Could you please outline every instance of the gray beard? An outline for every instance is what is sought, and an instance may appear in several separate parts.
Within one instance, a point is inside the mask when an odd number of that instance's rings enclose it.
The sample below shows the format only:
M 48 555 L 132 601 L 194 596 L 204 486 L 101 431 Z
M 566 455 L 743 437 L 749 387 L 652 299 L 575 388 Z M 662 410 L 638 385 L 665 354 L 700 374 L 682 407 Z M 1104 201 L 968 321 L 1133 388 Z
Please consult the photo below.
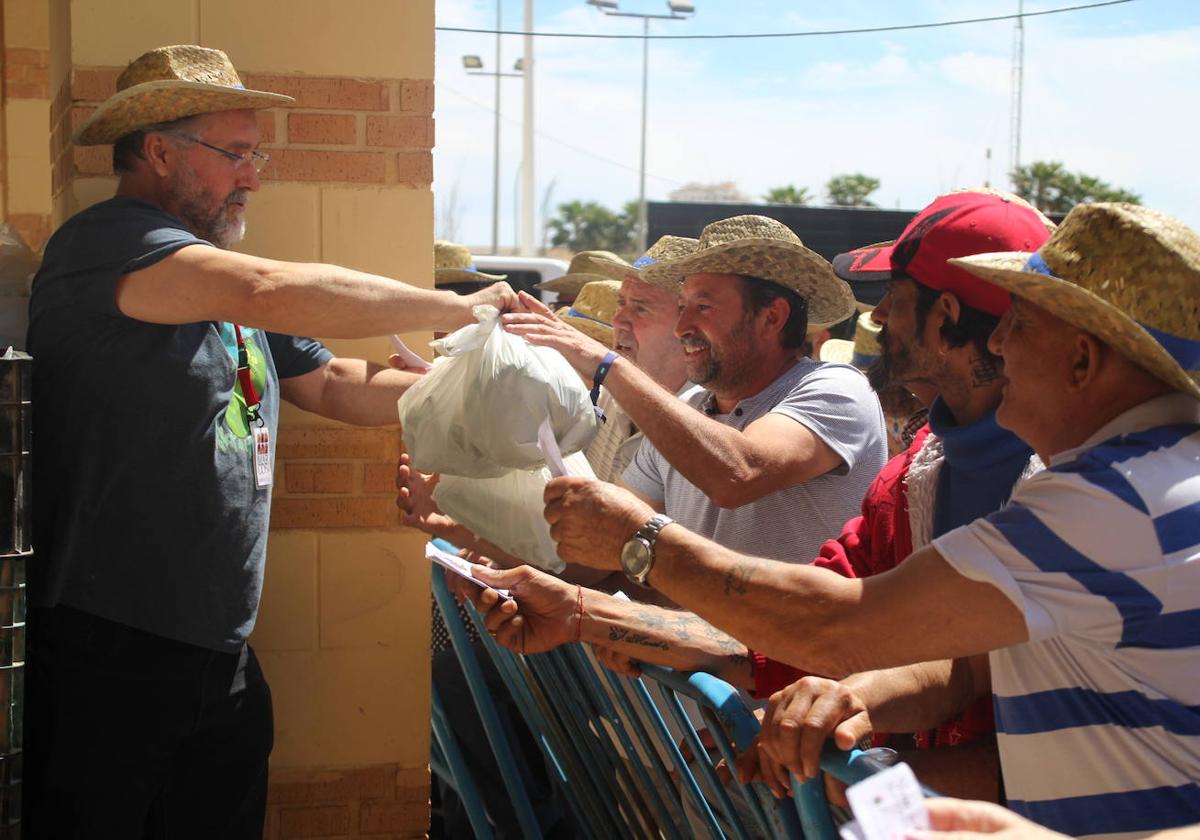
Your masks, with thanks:
M 247 196 L 247 190 L 234 190 L 216 210 L 209 214 L 205 212 L 207 203 L 203 199 L 203 195 L 189 183 L 181 190 L 183 194 L 180 200 L 180 215 L 197 237 L 208 241 L 217 247 L 227 249 L 244 237 L 246 228 L 244 216 L 232 222 L 226 215 L 226 211 L 235 199 L 244 204 Z

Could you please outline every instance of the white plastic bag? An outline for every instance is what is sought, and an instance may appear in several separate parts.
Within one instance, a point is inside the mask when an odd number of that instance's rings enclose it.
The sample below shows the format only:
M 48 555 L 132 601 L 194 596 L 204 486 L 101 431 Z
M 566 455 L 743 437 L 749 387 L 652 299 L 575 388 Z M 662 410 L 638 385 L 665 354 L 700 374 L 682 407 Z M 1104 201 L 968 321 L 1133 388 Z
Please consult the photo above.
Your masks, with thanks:
M 488 305 L 474 308 L 479 323 L 462 328 L 432 345 L 440 353 L 431 370 L 403 394 L 398 404 L 405 446 L 414 466 L 424 472 L 480 478 L 496 478 L 514 469 L 531 470 L 545 464 L 537 443 L 538 426 L 547 416 L 563 453 L 579 452 L 593 439 L 599 425 L 586 386 L 562 355 L 552 348 L 536 347 L 500 327 L 498 310 Z
M 441 510 L 476 534 L 531 565 L 552 573 L 560 573 L 566 565 L 558 556 L 543 514 L 543 492 L 552 475 L 548 466 L 533 470 L 516 470 L 496 478 L 477 479 L 443 475 L 433 493 L 433 499 Z M 581 451 L 563 459 L 569 474 L 594 477 L 594 473 Z

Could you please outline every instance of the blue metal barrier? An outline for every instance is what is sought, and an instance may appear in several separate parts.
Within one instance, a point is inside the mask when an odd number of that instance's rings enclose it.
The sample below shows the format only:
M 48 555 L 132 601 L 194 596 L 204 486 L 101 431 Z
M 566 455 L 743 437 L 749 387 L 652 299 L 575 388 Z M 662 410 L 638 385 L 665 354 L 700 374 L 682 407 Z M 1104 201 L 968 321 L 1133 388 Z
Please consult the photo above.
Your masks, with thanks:
M 456 740 L 446 720 L 435 688 L 432 693 L 431 712 L 432 737 L 430 763 L 431 770 L 453 787 L 465 809 L 476 840 L 492 840 L 493 834 L 474 781 Z
M 487 632 L 479 613 L 468 603 L 466 611 L 480 633 L 481 641 L 543 752 L 581 836 L 590 838 L 637 837 L 679 839 L 702 835 L 717 839 L 839 840 L 820 777 L 803 784 L 792 778 L 793 802 L 776 799 L 763 784 L 742 785 L 736 778 L 735 756 L 749 747 L 760 726 L 738 690 L 707 673 L 686 674 L 651 665 L 641 665 L 644 679 L 632 679 L 603 668 L 583 645 L 567 645 L 548 653 L 518 656 L 498 646 Z M 442 568 L 433 567 L 433 592 L 444 618 L 526 838 L 542 836 L 524 786 L 446 583 Z M 437 702 L 435 685 L 433 768 L 454 781 L 465 801 L 472 785 Z M 886 766 L 859 749 L 843 753 L 829 744 L 822 756 L 821 770 L 849 784 L 860 780 Z M 715 756 L 706 749 L 682 702 L 684 698 L 696 704 L 714 743 Z M 664 717 L 664 708 L 693 754 L 694 773 Z M 476 801 L 476 813 L 467 812 L 479 838 L 491 837 L 490 827 L 476 827 L 476 818 L 486 821 Z M 731 773 L 729 782 L 720 781 L 715 763 L 723 759 Z M 646 681 L 658 689 L 662 700 L 656 703 Z M 448 542 L 434 541 L 443 550 L 457 552 Z
M 447 589 L 443 571 L 435 567 L 432 577 L 433 592 L 444 618 L 454 650 L 461 666 L 473 699 L 484 725 L 490 745 L 500 770 L 503 781 L 512 799 L 514 810 L 523 833 L 528 838 L 541 838 L 541 831 L 507 737 L 489 693 L 465 630 L 461 623 L 455 620 L 456 608 L 454 600 Z M 460 785 L 465 785 L 455 773 L 454 778 Z M 446 744 L 441 744 L 444 753 Z

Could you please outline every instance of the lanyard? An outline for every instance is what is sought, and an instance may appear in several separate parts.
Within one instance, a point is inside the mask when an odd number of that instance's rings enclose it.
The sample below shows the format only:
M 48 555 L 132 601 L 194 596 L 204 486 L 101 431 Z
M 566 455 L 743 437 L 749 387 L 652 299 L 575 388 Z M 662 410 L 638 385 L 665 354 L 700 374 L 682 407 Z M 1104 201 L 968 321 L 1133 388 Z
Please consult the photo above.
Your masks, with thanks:
M 236 338 L 237 350 L 237 375 L 246 405 L 248 417 L 251 422 L 263 423 L 259 414 L 260 398 L 254 386 L 248 360 L 248 354 L 241 330 L 237 324 L 233 324 Z

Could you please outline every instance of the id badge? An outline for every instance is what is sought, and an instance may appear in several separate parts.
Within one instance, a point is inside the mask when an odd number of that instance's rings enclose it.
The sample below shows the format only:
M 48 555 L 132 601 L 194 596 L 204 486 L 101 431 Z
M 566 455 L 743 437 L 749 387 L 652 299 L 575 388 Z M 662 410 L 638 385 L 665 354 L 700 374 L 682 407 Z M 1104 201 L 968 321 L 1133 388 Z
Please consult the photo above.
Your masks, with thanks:
M 269 487 L 273 484 L 273 468 L 271 452 L 271 443 L 269 429 L 264 425 L 254 425 L 252 429 L 254 448 L 254 465 L 256 484 L 257 489 Z

